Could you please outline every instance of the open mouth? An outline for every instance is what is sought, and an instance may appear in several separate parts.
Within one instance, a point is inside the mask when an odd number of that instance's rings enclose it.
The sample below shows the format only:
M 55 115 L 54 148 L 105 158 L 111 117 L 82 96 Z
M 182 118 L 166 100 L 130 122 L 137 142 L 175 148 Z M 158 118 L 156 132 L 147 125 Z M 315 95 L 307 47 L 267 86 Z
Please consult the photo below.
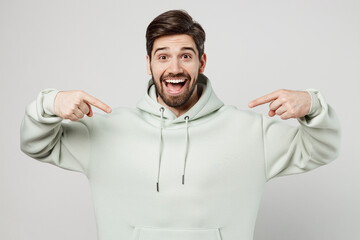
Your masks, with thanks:
M 175 95 L 180 94 L 183 90 L 185 85 L 187 84 L 188 80 L 189 79 L 167 79 L 163 81 L 163 83 L 167 92 L 170 94 Z

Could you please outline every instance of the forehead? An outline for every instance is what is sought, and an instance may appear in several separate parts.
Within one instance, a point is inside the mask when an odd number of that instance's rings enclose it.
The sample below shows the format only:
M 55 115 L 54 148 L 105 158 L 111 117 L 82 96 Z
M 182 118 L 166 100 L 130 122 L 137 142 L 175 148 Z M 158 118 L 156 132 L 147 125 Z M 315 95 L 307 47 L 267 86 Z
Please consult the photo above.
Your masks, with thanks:
M 175 34 L 177 35 L 172 35 L 164 36 L 157 38 L 154 42 L 152 52 L 153 53 L 157 50 L 155 49 L 164 48 L 168 48 L 165 50 L 170 51 L 172 50 L 179 51 L 185 47 L 189 47 L 193 48 L 196 52 L 197 53 L 196 45 L 192 37 L 186 34 Z

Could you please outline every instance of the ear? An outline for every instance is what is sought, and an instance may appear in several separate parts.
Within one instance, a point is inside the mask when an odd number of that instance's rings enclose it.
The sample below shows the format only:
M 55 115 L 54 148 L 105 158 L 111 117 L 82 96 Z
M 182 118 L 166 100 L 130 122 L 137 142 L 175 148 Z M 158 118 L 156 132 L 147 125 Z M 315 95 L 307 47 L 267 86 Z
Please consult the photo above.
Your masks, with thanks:
M 205 69 L 207 58 L 206 54 L 204 52 L 200 60 L 200 73 L 203 73 Z
M 151 70 L 150 59 L 150 58 L 147 54 L 146 58 L 147 62 L 147 71 L 150 76 L 152 74 Z

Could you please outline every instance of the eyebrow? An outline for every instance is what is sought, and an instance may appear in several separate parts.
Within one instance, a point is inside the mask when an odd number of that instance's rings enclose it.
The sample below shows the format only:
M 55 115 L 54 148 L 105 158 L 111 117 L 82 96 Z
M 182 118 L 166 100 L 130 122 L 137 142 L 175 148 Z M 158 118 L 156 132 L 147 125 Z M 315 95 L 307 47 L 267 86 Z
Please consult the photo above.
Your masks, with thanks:
M 189 50 L 193 52 L 194 52 L 195 56 L 196 54 L 195 49 L 191 47 L 182 47 L 181 50 Z M 160 47 L 162 48 L 157 48 L 154 53 L 154 55 L 155 55 L 157 51 L 166 50 L 170 49 L 167 47 Z
M 157 48 L 154 53 L 154 55 L 155 55 L 157 51 L 166 50 L 169 48 L 167 47 L 163 47 L 161 48 Z

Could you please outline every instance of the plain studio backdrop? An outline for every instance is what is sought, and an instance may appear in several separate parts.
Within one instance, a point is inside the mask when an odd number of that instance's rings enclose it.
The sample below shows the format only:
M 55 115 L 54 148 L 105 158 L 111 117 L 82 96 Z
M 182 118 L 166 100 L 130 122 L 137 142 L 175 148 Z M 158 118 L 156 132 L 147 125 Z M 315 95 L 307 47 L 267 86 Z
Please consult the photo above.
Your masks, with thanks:
M 246 106 L 251 100 L 282 88 L 296 90 L 314 88 L 320 91 L 339 116 L 342 128 L 342 143 L 340 155 L 334 162 L 307 173 L 276 178 L 266 184 L 257 220 L 254 240 L 313 240 L 317 239 L 337 240 L 341 239 L 354 240 L 360 239 L 359 229 L 360 217 L 360 170 L 360 129 L 359 125 L 360 111 L 360 4 L 359 0 L 297 1 L 168 1 L 73 1 L 67 0 L 52 1 L 0 0 L 0 100 L 1 110 L 0 159 L 0 239 L 5 240 L 96 240 L 96 225 L 89 185 L 85 176 L 79 173 L 64 170 L 32 159 L 20 151 L 19 129 L 26 107 L 42 89 L 53 87 L 62 90 L 84 90 L 114 108 L 121 106 L 135 107 L 136 102 L 143 96 L 149 77 L 146 70 L 145 30 L 150 21 L 162 12 L 172 9 L 185 9 L 202 25 L 207 34 L 205 49 L 208 59 L 205 73 L 211 81 L 216 93 L 225 103 L 243 109 L 268 114 L 268 104 L 251 109 Z M 295 119 L 285 120 L 289 124 L 298 124 Z M 93 108 L 97 113 L 102 113 L 100 109 Z

